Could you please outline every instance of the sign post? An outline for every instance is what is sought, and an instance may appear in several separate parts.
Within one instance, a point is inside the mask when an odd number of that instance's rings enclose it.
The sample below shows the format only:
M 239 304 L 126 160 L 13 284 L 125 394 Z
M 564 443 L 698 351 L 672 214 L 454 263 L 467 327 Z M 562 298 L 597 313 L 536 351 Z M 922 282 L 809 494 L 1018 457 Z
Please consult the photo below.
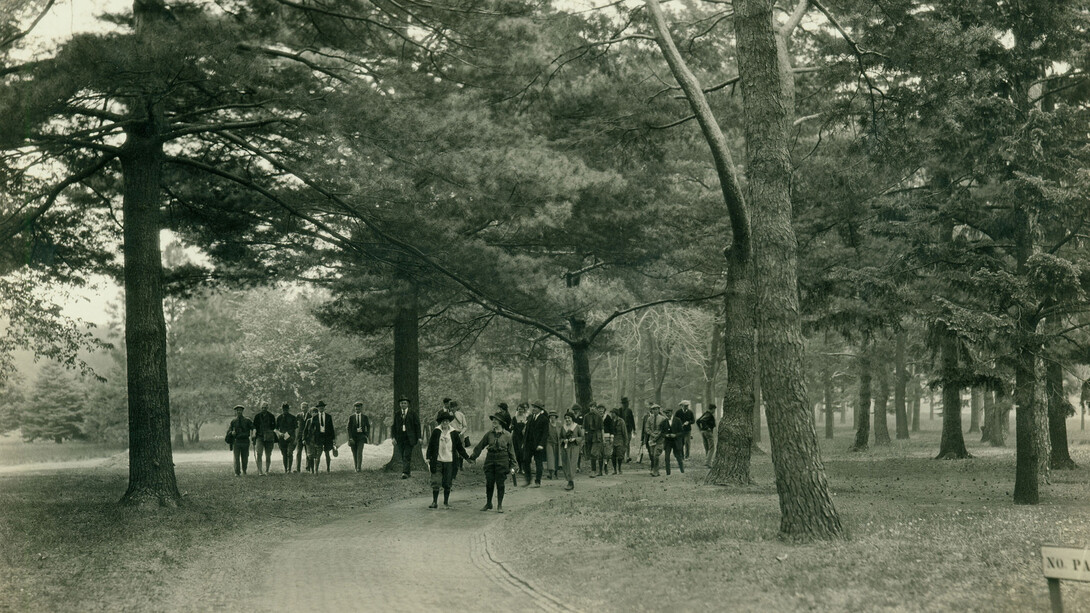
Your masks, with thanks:
M 1051 608 L 1053 613 L 1062 613 L 1063 609 L 1060 588 L 1060 579 L 1090 582 L 1090 547 L 1084 548 L 1079 548 L 1052 546 L 1042 546 L 1041 550 L 1043 575 L 1048 579 Z

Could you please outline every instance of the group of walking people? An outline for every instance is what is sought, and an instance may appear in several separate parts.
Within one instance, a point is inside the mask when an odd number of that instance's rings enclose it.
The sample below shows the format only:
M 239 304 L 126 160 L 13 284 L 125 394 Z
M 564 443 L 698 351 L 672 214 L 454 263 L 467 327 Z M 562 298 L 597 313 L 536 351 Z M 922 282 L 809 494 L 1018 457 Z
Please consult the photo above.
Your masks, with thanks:
M 336 426 L 324 400 L 312 407 L 306 402 L 301 402 L 299 414 L 293 414 L 289 403 L 282 404 L 281 414 L 274 416 L 266 403 L 252 419 L 244 416 L 245 407 L 241 405 L 234 406 L 236 417 L 229 424 L 225 440 L 233 452 L 235 476 L 240 476 L 247 473 L 250 446 L 253 446 L 258 474 L 269 475 L 273 446 L 279 446 L 285 473 L 298 472 L 303 468 L 303 456 L 305 452 L 307 472 L 317 474 L 320 469 L 322 457 L 324 453 L 326 472 L 330 471 L 331 458 L 338 455 L 336 444 Z M 364 446 L 369 440 L 371 429 L 369 417 L 362 412 L 363 402 L 356 402 L 345 426 L 356 472 L 361 472 Z
M 625 464 L 632 462 L 631 443 L 638 428 L 627 398 L 622 398 L 619 406 L 607 411 L 604 404 L 574 405 L 561 416 L 555 411 L 546 411 L 543 402 L 519 403 L 513 415 L 504 401 L 490 417 L 490 428 L 474 446 L 469 436 L 469 424 L 457 401 L 446 398 L 427 430 L 424 456 L 431 474 L 432 500 L 429 508 L 439 508 L 438 494 L 443 494 L 443 507 L 448 509 L 451 490 L 464 462 L 474 463 L 484 453 L 483 467 L 486 480 L 486 503 L 481 510 L 502 512 L 507 480 L 524 487 L 541 487 L 542 480 L 566 480 L 565 490 L 575 489 L 574 475 L 587 463 L 589 479 L 623 472 Z M 235 406 L 236 418 L 230 422 L 225 440 L 233 450 L 235 476 L 247 473 L 249 446 L 254 445 L 258 474 L 269 474 L 273 445 L 280 446 L 284 472 L 301 472 L 305 452 L 307 472 L 319 473 L 324 453 L 326 472 L 330 472 L 331 456 L 337 457 L 336 428 L 323 400 L 312 407 L 303 402 L 299 414 L 292 414 L 289 403 L 282 404 L 281 415 L 274 416 L 266 405 L 251 419 L 244 416 L 244 406 Z M 659 476 L 660 456 L 664 454 L 666 475 L 670 475 L 672 455 L 680 472 L 684 473 L 684 461 L 690 457 L 692 428 L 694 423 L 702 434 L 706 457 L 710 460 L 714 448 L 715 404 L 696 419 L 688 401 L 682 401 L 675 412 L 652 402 L 640 423 L 639 464 L 647 451 L 651 476 Z M 410 398 L 402 396 L 394 410 L 391 431 L 404 480 L 411 477 L 413 452 L 423 435 L 418 412 L 411 408 Z M 357 402 L 345 425 L 356 472 L 361 472 L 364 445 L 369 441 L 370 420 L 362 411 L 363 403 Z

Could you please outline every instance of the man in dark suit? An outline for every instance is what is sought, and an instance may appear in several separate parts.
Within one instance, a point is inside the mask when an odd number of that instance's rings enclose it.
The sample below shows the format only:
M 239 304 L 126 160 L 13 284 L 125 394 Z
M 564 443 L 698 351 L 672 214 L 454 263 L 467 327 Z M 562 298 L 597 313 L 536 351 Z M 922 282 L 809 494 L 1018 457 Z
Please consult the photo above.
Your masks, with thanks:
M 355 470 L 357 473 L 362 471 L 362 463 L 364 444 L 369 441 L 368 437 L 370 430 L 370 422 L 368 417 L 362 413 L 363 402 L 356 402 L 354 406 L 355 412 L 349 416 L 347 428 L 349 445 L 352 450 Z
M 629 399 L 626 397 L 621 397 L 621 414 L 626 425 L 628 437 L 626 455 L 626 462 L 631 462 L 631 440 L 634 435 L 636 428 L 636 423 L 633 412 L 629 405 Z
M 692 426 L 695 421 L 695 416 L 690 406 L 690 401 L 684 400 L 679 403 L 677 414 L 682 423 L 682 441 L 684 452 L 684 459 L 689 459 L 690 455 Z
M 664 414 L 666 418 L 662 428 L 663 433 L 665 457 L 665 466 L 667 475 L 671 474 L 670 456 L 672 452 L 676 458 L 680 472 L 684 473 L 683 461 L 684 457 L 683 436 L 683 422 L 681 417 L 677 413 L 671 414 L 670 409 L 665 409 Z
M 584 431 L 584 451 L 590 462 L 590 477 L 602 476 L 604 468 L 603 453 L 604 430 L 603 419 L 604 405 L 601 409 L 591 402 L 591 409 L 586 412 L 583 418 L 582 427 Z
M 307 423 L 311 417 L 309 406 L 307 402 L 301 402 L 300 406 L 301 410 L 296 419 L 296 430 L 295 435 L 296 445 L 295 472 L 300 472 L 303 467 L 303 454 L 305 453 L 306 433 L 306 429 Z M 308 454 L 306 469 L 310 473 L 310 459 Z
M 272 450 L 276 441 L 276 417 L 269 411 L 267 402 L 253 419 L 254 431 L 255 458 L 259 475 L 266 475 L 270 469 Z M 262 455 L 264 455 L 265 464 L 263 472 L 262 465 Z
M 246 473 L 248 462 L 250 436 L 253 430 L 253 422 L 243 415 L 245 409 L 242 405 L 238 405 L 234 407 L 236 418 L 230 422 L 225 439 L 233 451 L 234 470 L 236 477 Z
M 297 417 L 290 412 L 290 406 L 287 402 L 282 405 L 282 414 L 276 417 L 275 429 L 278 445 L 282 455 L 284 469 L 286 473 L 290 473 L 292 469 L 293 452 L 297 442 L 297 431 L 298 421 Z
M 410 407 L 410 399 L 406 396 L 401 396 L 398 401 L 399 407 L 394 411 L 393 428 L 393 436 L 397 450 L 397 455 L 401 460 L 403 469 L 401 479 L 408 479 L 411 474 L 411 467 L 412 453 L 420 438 L 421 432 L 419 417 L 415 410 Z
M 714 456 L 715 442 L 715 432 L 716 422 L 715 420 L 716 404 L 709 404 L 707 409 L 696 422 L 701 434 L 706 456 L 705 465 L 709 467 Z
M 319 453 L 324 453 L 327 472 L 331 472 L 331 454 L 335 446 L 335 430 L 332 416 L 325 411 L 326 404 L 321 399 L 316 406 L 318 414 L 311 424 L 313 436 Z M 320 465 L 320 456 L 315 458 L 313 469 L 315 474 L 319 473 Z
M 545 459 L 545 450 L 549 434 L 549 417 L 545 414 L 543 403 L 539 401 L 534 401 L 531 406 L 531 414 L 524 431 L 524 452 L 526 456 L 526 461 L 524 465 L 526 481 L 524 487 L 530 485 L 531 479 L 531 462 L 533 463 L 535 472 L 534 479 L 534 487 L 540 487 L 543 470 L 543 463 Z

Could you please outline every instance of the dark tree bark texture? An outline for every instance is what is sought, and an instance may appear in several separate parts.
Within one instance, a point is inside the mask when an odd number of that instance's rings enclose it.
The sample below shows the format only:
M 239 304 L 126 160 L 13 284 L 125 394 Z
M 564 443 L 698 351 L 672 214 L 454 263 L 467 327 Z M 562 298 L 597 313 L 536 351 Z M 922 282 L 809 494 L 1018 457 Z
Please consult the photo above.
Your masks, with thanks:
M 895 355 L 895 373 L 894 404 L 896 431 L 896 440 L 909 440 L 909 429 L 907 408 L 906 404 L 908 376 L 905 365 L 905 337 L 903 331 L 898 331 L 896 336 Z
M 1050 442 L 1050 468 L 1061 470 L 1073 470 L 1077 467 L 1069 452 L 1066 420 L 1069 415 L 1070 406 L 1064 393 L 1062 365 L 1057 360 L 1050 360 L 1045 367 L 1049 438 Z M 1049 322 L 1050 327 L 1054 330 L 1059 327 Z
M 943 403 L 943 419 L 939 453 L 935 459 L 963 459 L 971 457 L 966 448 L 962 431 L 961 408 L 961 388 L 956 382 L 959 372 L 957 340 L 951 331 L 946 330 L 942 332 L 941 347 L 941 358 L 943 381 L 942 395 Z
M 393 362 L 393 406 L 391 416 L 398 406 L 400 397 L 407 397 L 410 401 L 410 410 L 415 410 L 420 417 L 421 425 L 428 422 L 428 417 L 421 412 L 419 401 L 419 306 L 416 286 L 411 280 L 403 279 L 401 303 L 395 315 L 393 330 L 394 351 Z M 388 472 L 402 470 L 398 445 L 395 438 L 393 455 L 384 468 Z M 414 447 L 411 463 L 412 469 L 423 469 L 424 464 L 419 442 Z
M 796 240 L 792 224 L 787 106 L 788 85 L 779 61 L 771 0 L 738 0 L 734 3 L 737 52 L 743 102 L 750 201 L 753 210 L 752 223 L 756 293 L 759 378 L 761 382 L 781 510 L 780 533 L 788 537 L 825 538 L 840 535 L 841 521 L 829 494 L 827 479 L 817 446 L 814 420 L 803 382 L 801 324 L 798 301 Z
M 129 485 L 120 502 L 129 505 L 176 506 L 180 500 L 172 457 L 166 354 L 166 342 L 160 240 L 160 188 L 163 148 L 154 112 L 149 109 L 150 116 L 130 128 L 121 158 L 124 179 L 123 210 L 124 220 L 123 237 L 125 303 L 125 338 L 126 344 L 129 426 Z

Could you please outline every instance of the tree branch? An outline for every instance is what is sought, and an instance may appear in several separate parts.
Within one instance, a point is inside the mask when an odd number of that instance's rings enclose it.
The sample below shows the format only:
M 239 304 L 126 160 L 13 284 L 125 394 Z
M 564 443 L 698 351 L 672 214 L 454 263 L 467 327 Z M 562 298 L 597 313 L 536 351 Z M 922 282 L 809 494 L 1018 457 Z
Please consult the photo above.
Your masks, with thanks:
M 35 208 L 26 215 L 17 219 L 14 215 L 0 225 L 0 243 L 6 243 L 32 224 L 36 220 L 52 207 L 62 192 L 70 186 L 80 182 L 92 176 L 101 170 L 109 163 L 116 158 L 116 154 L 109 154 L 104 156 L 95 163 L 63 180 L 51 189 L 42 204 Z
M 702 302 L 708 300 L 723 297 L 726 292 L 720 292 L 709 296 L 686 298 L 676 298 L 662 299 L 615 311 L 598 325 L 591 334 L 587 335 L 588 343 L 593 343 L 593 340 L 615 319 L 626 314 L 663 304 L 676 303 Z

